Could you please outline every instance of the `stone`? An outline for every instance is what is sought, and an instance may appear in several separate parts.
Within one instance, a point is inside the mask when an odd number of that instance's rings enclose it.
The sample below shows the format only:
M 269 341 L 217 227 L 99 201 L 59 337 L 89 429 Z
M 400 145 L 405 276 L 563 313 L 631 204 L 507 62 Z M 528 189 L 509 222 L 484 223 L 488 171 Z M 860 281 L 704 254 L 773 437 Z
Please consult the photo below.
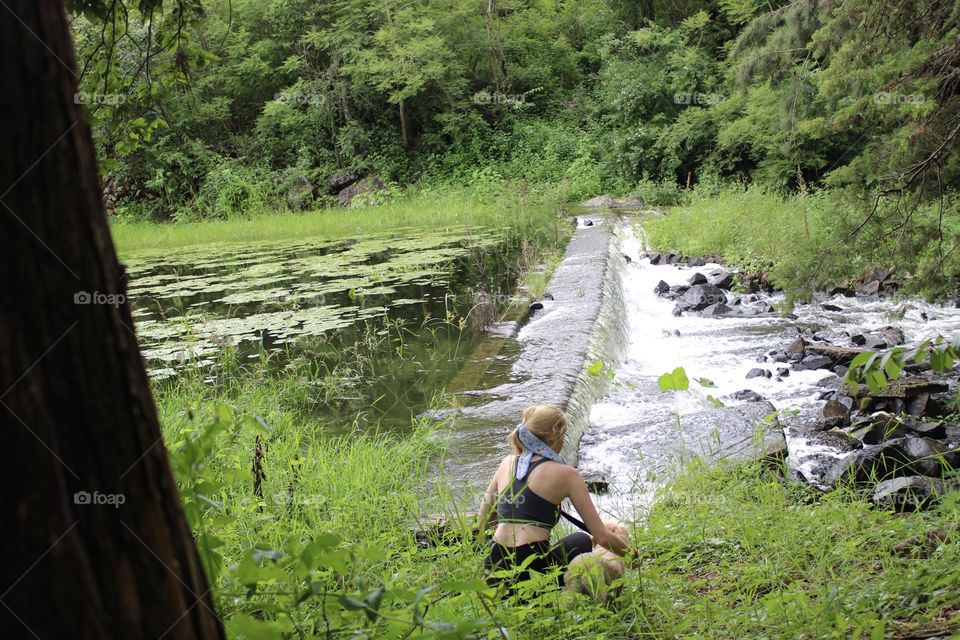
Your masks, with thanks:
M 913 437 L 902 437 L 889 440 L 881 444 L 868 445 L 840 460 L 828 472 L 825 477 L 825 483 L 831 486 L 844 479 L 859 484 L 870 483 L 908 475 L 928 475 L 932 477 L 940 477 L 948 468 L 955 468 L 960 460 L 960 450 L 949 449 L 944 445 L 930 439 Z
M 857 294 L 857 295 L 869 297 L 878 295 L 880 290 L 880 282 L 876 281 L 858 284 L 854 288 Z
M 824 311 L 840 312 L 844 310 L 839 306 L 827 303 L 825 303 L 820 306 Z
M 677 305 L 673 308 L 672 313 L 672 315 L 676 317 L 677 317 L 681 316 L 683 312 L 683 308 L 679 305 Z
M 688 281 L 690 285 L 706 284 L 707 280 L 706 276 L 699 272 L 696 272 L 690 277 Z
M 609 195 L 605 194 L 594 197 L 581 204 L 583 208 L 593 209 L 606 208 L 613 208 L 615 204 L 614 198 Z
M 708 278 L 708 283 L 725 290 L 729 290 L 732 288 L 734 281 L 734 275 L 731 273 L 723 271 L 719 272 L 716 272 Z
M 956 482 L 946 481 L 942 479 L 922 476 L 910 476 L 890 479 L 877 483 L 871 499 L 874 504 L 900 512 L 911 512 L 935 504 L 943 494 L 956 488 Z
M 539 301 L 535 301 L 529 305 L 529 311 L 533 312 L 534 311 L 540 310 L 544 308 L 544 304 L 543 303 Z
M 828 344 L 815 344 L 813 345 L 808 345 L 806 351 L 811 354 L 820 355 L 827 357 L 837 364 L 848 364 L 858 355 L 865 350 L 840 347 Z
M 369 175 L 341 190 L 338 194 L 338 199 L 341 205 L 345 207 L 350 206 L 355 198 L 358 196 L 371 194 L 386 187 L 385 183 L 378 177 L 374 175 Z
M 731 399 L 740 401 L 751 402 L 764 402 L 766 398 L 754 391 L 745 389 L 737 391 L 727 396 Z
M 670 287 L 664 280 L 660 280 L 654 289 L 654 293 L 660 296 L 670 291 Z
M 325 182 L 329 190 L 335 194 L 359 180 L 361 176 L 355 171 L 347 169 L 335 172 L 327 177 Z
M 722 317 L 729 314 L 731 312 L 731 308 L 721 302 L 707 307 L 700 312 L 703 317 Z
M 924 437 L 906 437 L 903 446 L 905 453 L 911 460 L 911 467 L 915 473 L 926 476 L 939 477 L 957 467 L 960 460 L 960 451 L 951 450 L 945 445 L 933 439 Z
M 761 377 L 768 378 L 772 377 L 772 374 L 769 370 L 760 368 L 752 368 L 746 375 L 746 379 L 749 379 Z
M 290 183 L 287 188 L 287 192 L 285 197 L 288 208 L 293 211 L 302 211 L 308 208 L 313 202 L 315 190 L 314 185 L 302 174 L 295 177 Z
M 860 397 L 879 398 L 902 399 L 915 397 L 919 395 L 942 393 L 947 391 L 950 387 L 945 383 L 933 380 L 890 380 L 884 389 L 876 392 L 872 391 L 865 385 L 859 385 L 855 396 Z
M 798 336 L 786 349 L 786 354 L 791 355 L 803 355 L 805 352 L 806 343 L 802 337 Z
M 799 370 L 805 370 L 828 369 L 834 364 L 832 359 L 826 356 L 811 354 L 812 355 L 805 356 L 795 368 Z
M 633 209 L 640 210 L 646 207 L 645 201 L 641 197 L 635 196 L 628 196 L 623 198 L 617 198 L 613 200 L 612 208 L 617 209 Z
M 829 400 L 821 409 L 819 417 L 822 423 L 829 426 L 833 426 L 844 423 L 850 418 L 850 408 L 838 400 Z
M 806 439 L 809 444 L 814 444 L 821 447 L 829 448 L 836 451 L 845 453 L 854 451 L 863 447 L 863 443 L 859 440 L 841 431 L 833 430 L 826 431 L 814 432 L 805 434 Z
M 686 310 L 699 311 L 711 305 L 719 303 L 726 304 L 727 300 L 725 295 L 722 290 L 715 286 L 707 284 L 699 284 L 690 287 L 683 295 L 678 303 Z

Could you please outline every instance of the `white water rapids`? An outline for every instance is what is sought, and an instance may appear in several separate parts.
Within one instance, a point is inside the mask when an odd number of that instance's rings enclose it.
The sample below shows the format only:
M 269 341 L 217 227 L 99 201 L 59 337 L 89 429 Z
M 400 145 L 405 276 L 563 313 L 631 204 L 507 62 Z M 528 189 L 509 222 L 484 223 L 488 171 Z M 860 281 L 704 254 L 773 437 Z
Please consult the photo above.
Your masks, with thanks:
M 839 455 L 837 451 L 811 446 L 804 437 L 789 427 L 807 419 L 820 407 L 818 381 L 835 375 L 828 371 L 790 371 L 787 377 L 745 379 L 749 370 L 758 367 L 773 371 L 788 364 L 765 361 L 766 354 L 793 341 L 800 326 L 827 333 L 838 345 L 845 345 L 845 331 L 861 332 L 892 324 L 902 330 L 908 345 L 939 334 L 949 338 L 960 332 L 960 309 L 934 305 L 918 300 L 872 300 L 857 298 L 819 296 L 810 304 L 796 305 L 793 319 L 773 313 L 751 318 L 707 318 L 691 312 L 676 318 L 672 313 L 675 302 L 658 297 L 653 290 L 661 279 L 671 285 L 686 284 L 694 273 L 723 268 L 715 263 L 693 268 L 652 264 L 644 255 L 643 239 L 627 225 L 622 250 L 630 259 L 623 281 L 629 335 L 626 360 L 616 368 L 610 392 L 590 409 L 590 428 L 580 444 L 580 467 L 585 476 L 602 474 L 610 483 L 610 493 L 597 497 L 598 506 L 605 515 L 623 520 L 637 519 L 649 505 L 653 492 L 676 467 L 677 459 L 662 445 L 684 439 L 684 418 L 712 407 L 706 396 L 710 395 L 729 406 L 739 404 L 727 395 L 746 388 L 760 394 L 774 405 L 785 424 L 791 467 L 803 471 L 807 455 Z M 660 391 L 657 378 L 677 367 L 683 367 L 691 381 L 689 392 Z M 700 386 L 697 378 L 708 378 L 717 388 Z M 825 311 L 824 302 L 840 307 L 842 311 Z M 773 295 L 774 304 L 782 298 Z

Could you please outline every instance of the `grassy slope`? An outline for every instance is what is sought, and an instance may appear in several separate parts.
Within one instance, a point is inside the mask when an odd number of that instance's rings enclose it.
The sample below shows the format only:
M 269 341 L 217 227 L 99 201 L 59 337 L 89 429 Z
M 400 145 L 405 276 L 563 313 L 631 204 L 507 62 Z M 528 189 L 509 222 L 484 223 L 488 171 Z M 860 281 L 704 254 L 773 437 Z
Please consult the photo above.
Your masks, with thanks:
M 265 213 L 247 218 L 168 224 L 144 222 L 114 224 L 112 228 L 115 243 L 121 256 L 145 250 L 165 250 L 198 244 L 245 241 L 249 242 L 317 237 L 332 238 L 346 238 L 380 232 L 402 232 L 403 228 L 440 228 L 464 225 L 516 225 L 543 215 L 549 208 L 542 197 L 534 197 L 524 191 L 508 189 L 482 192 L 472 189 L 420 191 L 383 205 L 354 209 L 330 209 L 301 213 Z
M 327 623 L 334 629 L 364 629 L 374 637 L 398 637 L 411 628 L 413 602 L 423 588 L 419 612 L 435 627 L 414 629 L 413 637 L 447 634 L 440 623 L 490 632 L 493 620 L 511 631 L 511 638 L 668 638 L 905 637 L 911 629 L 958 628 L 956 586 L 960 581 L 960 531 L 918 560 L 894 555 L 894 544 L 960 518 L 960 494 L 951 494 L 938 510 L 901 517 L 874 508 L 847 492 L 822 495 L 784 480 L 780 470 L 751 465 L 729 470 L 688 469 L 664 494 L 644 527 L 634 527 L 633 539 L 644 555 L 641 569 L 629 572 L 623 593 L 604 607 L 582 600 L 572 603 L 550 591 L 527 606 L 496 598 L 483 590 L 481 568 L 483 543 L 464 542 L 427 550 L 417 549 L 408 526 L 418 513 L 437 508 L 420 499 L 431 476 L 430 465 L 442 451 L 438 433 L 421 429 L 404 439 L 358 433 L 348 438 L 325 438 L 323 426 L 305 412 L 296 380 L 270 378 L 253 372 L 213 386 L 191 376 L 157 394 L 163 425 L 202 547 L 223 557 L 218 571 L 217 605 L 235 632 L 259 628 L 267 638 L 312 628 L 320 638 Z M 190 467 L 184 445 L 211 424 L 218 403 L 235 406 L 211 438 L 198 465 Z M 339 593 L 361 600 L 381 585 L 387 587 L 380 618 L 340 606 Z M 263 498 L 253 494 L 251 459 L 257 434 L 265 444 Z M 254 546 L 261 550 L 258 562 L 251 559 Z M 323 542 L 330 531 L 341 539 Z M 266 430 L 251 417 L 263 416 Z M 306 545 L 319 539 L 321 550 Z M 271 560 L 274 549 L 284 557 Z

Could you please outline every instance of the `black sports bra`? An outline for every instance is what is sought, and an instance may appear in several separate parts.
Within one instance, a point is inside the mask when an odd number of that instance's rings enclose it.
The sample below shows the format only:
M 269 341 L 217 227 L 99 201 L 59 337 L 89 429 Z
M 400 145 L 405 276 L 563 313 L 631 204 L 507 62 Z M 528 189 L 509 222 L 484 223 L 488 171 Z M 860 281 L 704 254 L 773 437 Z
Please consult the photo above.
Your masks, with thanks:
M 500 493 L 497 505 L 497 514 L 499 522 L 531 525 L 550 530 L 557 524 L 560 516 L 560 506 L 552 503 L 532 491 L 529 487 L 528 482 L 530 475 L 537 466 L 548 461 L 545 457 L 530 464 L 526 476 L 526 480 L 518 480 L 515 474 L 516 460 L 512 468 L 512 479 L 509 485 Z

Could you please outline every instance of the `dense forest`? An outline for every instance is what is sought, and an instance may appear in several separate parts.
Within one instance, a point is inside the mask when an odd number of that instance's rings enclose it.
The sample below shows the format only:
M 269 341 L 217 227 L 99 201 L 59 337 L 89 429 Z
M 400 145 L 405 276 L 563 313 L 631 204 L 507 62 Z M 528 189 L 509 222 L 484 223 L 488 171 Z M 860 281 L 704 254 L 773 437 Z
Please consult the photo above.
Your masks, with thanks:
M 73 22 L 82 73 L 82 95 L 94 123 L 109 208 L 121 218 L 189 219 L 234 216 L 264 209 L 312 209 L 334 204 L 343 177 L 370 176 L 365 205 L 421 185 L 523 183 L 553 186 L 572 201 L 608 192 L 639 194 L 653 205 L 676 205 L 692 187 L 716 196 L 724 185 L 751 185 L 769 194 L 803 196 L 804 235 L 819 234 L 818 249 L 860 234 L 864 248 L 889 243 L 889 253 L 906 257 L 905 270 L 923 275 L 927 291 L 952 293 L 954 226 L 960 171 L 955 151 L 960 130 L 958 4 L 923 0 L 905 2 L 717 0 L 685 2 L 599 0 L 555 1 L 310 2 L 306 0 L 213 0 L 170 3 L 141 2 L 139 11 L 120 3 L 81 12 Z M 820 197 L 830 192 L 829 215 L 811 231 L 808 196 Z

